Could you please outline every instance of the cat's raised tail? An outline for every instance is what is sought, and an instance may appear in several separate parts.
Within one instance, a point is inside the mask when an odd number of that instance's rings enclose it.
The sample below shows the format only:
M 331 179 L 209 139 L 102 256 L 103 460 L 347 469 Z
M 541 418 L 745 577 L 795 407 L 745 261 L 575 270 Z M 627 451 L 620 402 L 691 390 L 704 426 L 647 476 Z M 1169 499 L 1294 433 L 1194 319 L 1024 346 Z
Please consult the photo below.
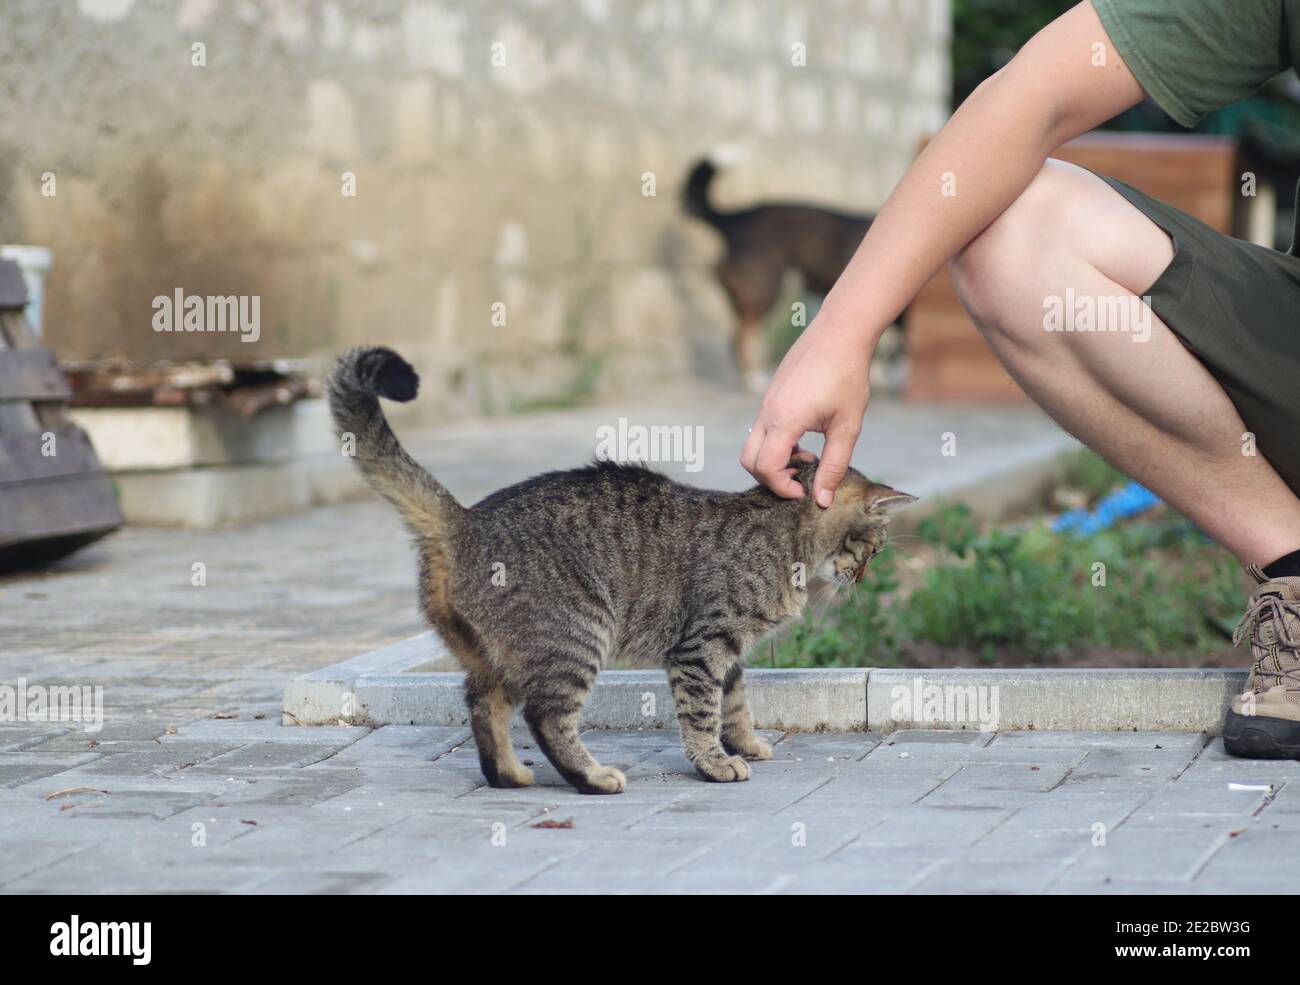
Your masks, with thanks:
M 362 347 L 350 349 L 338 358 L 327 382 L 327 395 L 334 426 L 344 453 L 353 456 L 367 484 L 396 507 L 408 527 L 418 536 L 439 539 L 444 536 L 449 518 L 463 511 L 450 492 L 409 456 L 393 433 L 380 406 L 378 396 L 406 403 L 417 395 L 419 378 L 412 366 L 393 350 L 381 347 Z

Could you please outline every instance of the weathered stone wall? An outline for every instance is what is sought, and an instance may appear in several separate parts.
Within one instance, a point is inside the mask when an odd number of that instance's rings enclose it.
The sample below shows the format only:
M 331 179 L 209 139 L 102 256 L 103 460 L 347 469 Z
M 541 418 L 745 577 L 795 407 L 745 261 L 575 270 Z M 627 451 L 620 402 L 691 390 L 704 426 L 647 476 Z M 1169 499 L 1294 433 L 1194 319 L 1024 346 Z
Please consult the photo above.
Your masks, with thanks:
M 865 210 L 880 204 L 924 133 L 941 124 L 948 107 L 948 0 L 332 0 L 6 0 L 0 51 L 0 241 L 47 245 L 56 253 L 46 304 L 47 337 L 63 359 L 323 356 L 349 343 L 386 341 L 410 355 L 427 379 L 425 408 L 439 412 L 496 412 L 688 372 L 722 372 L 729 313 L 707 270 L 719 247 L 711 233 L 679 215 L 679 181 L 696 155 L 721 143 L 744 144 L 750 153 L 715 186 L 723 205 L 776 195 Z M 235 335 L 155 333 L 152 300 L 181 288 L 186 294 L 259 296 L 261 338 L 244 344 Z

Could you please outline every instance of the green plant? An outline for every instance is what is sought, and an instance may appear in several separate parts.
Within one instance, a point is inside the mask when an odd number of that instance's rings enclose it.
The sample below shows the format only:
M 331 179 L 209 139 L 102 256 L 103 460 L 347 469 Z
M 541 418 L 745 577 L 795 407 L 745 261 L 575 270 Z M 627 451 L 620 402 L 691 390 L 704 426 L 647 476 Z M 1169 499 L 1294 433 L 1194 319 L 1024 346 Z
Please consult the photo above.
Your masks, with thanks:
M 1085 646 L 1146 652 L 1185 652 L 1222 643 L 1216 623 L 1240 603 L 1230 587 L 1235 571 L 1230 557 L 1204 540 L 1186 521 L 1175 519 L 1156 523 L 1139 522 L 1086 537 L 1056 534 L 1041 524 L 1015 531 L 992 531 L 969 544 L 965 563 L 937 564 L 926 572 L 923 583 L 910 597 L 902 618 L 909 637 L 945 646 L 967 648 L 989 657 L 1001 648 L 1011 648 L 1035 659 Z
M 874 561 L 866 579 L 841 606 L 799 623 L 775 652 L 783 666 L 879 665 L 897 662 L 912 645 L 925 644 L 968 653 L 987 662 L 1009 653 L 1033 663 L 1084 649 L 1123 650 L 1151 654 L 1182 654 L 1221 647 L 1239 610 L 1241 583 L 1236 562 L 1182 518 L 1165 512 L 1090 536 L 1054 533 L 1044 522 L 978 532 L 968 506 L 951 504 L 919 525 L 918 536 L 932 549 L 933 557 L 909 592 L 902 589 L 894 556 L 887 552 Z
M 917 536 L 941 552 L 945 551 L 963 559 L 975 541 L 977 533 L 970 507 L 964 503 L 944 504 L 937 513 L 925 518 L 917 527 Z

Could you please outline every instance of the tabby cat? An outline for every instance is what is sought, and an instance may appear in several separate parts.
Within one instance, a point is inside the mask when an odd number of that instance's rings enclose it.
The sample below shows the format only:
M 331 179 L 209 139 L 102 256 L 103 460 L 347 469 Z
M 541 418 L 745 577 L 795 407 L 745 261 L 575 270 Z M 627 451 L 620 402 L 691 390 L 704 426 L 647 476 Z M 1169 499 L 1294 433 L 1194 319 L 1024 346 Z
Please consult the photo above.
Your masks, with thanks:
M 339 357 L 327 387 L 336 433 L 353 438 L 356 460 L 367 482 L 396 507 L 419 547 L 421 608 L 466 671 L 465 696 L 483 773 L 492 787 L 526 787 L 535 779 L 512 749 L 508 728 L 517 703 L 539 747 L 562 776 L 582 793 L 617 793 L 625 790 L 625 774 L 595 760 L 579 738 L 579 717 L 601 667 L 612 658 L 665 664 L 673 693 L 685 753 L 702 777 L 721 782 L 749 779 L 749 760 L 769 760 L 772 748 L 755 733 L 742 682 L 742 658 L 747 648 L 797 615 L 806 603 L 808 576 L 847 586 L 861 579 L 869 561 L 885 544 L 885 509 L 914 499 L 850 471 L 829 510 L 819 509 L 810 498 L 784 500 L 761 486 L 736 494 L 687 487 L 644 467 L 606 463 L 543 474 L 506 488 L 467 509 L 404 451 L 391 430 L 376 398 L 409 401 L 417 395 L 418 377 L 410 365 L 388 348 L 358 348 Z M 817 463 L 791 461 L 807 491 Z

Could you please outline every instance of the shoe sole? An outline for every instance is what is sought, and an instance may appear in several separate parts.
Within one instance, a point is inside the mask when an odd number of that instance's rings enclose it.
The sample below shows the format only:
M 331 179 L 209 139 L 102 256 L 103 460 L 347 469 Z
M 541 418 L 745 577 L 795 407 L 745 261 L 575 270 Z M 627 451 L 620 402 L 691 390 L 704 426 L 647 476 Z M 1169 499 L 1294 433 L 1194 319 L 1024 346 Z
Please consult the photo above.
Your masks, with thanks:
M 1300 722 L 1263 716 L 1247 716 L 1228 710 L 1223 727 L 1223 738 L 1226 751 L 1233 756 L 1255 759 L 1300 759 Z

